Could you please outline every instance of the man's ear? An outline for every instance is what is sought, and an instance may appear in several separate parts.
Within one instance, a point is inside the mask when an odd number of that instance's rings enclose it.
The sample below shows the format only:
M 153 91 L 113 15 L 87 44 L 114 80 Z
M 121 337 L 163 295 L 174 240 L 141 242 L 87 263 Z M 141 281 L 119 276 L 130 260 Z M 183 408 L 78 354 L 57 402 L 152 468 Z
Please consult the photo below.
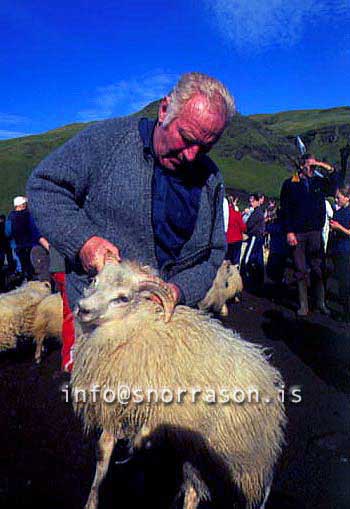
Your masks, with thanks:
M 160 102 L 158 113 L 158 120 L 161 124 L 163 122 L 166 116 L 167 110 L 170 103 L 170 98 L 169 96 L 165 96 Z

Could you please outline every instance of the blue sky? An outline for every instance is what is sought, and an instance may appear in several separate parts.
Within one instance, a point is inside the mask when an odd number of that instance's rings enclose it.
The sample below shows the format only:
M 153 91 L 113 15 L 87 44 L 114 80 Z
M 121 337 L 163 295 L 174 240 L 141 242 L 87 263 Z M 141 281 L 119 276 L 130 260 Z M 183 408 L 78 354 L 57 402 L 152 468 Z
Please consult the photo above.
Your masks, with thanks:
M 50 2 L 46 0 L 0 0 L 0 139 L 41 132 L 74 122 L 99 119 L 128 114 L 165 95 L 183 72 L 195 70 L 212 75 L 222 80 L 235 96 L 238 109 L 244 114 L 284 111 L 292 109 L 325 108 L 350 104 L 350 0 L 103 0 Z

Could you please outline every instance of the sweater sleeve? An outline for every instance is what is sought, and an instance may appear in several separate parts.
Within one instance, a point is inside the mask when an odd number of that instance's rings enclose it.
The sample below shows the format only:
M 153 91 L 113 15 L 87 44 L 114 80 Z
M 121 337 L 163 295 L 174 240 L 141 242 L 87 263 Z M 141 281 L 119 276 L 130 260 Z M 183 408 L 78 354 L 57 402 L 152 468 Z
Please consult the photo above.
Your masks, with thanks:
M 208 259 L 190 268 L 184 270 L 174 276 L 169 280 L 180 288 L 181 296 L 180 304 L 191 306 L 195 305 L 204 298 L 206 293 L 211 286 L 218 270 L 225 256 L 226 248 L 226 239 L 224 229 L 223 204 L 224 194 L 224 188 L 223 184 L 219 184 L 220 188 L 216 198 L 216 203 L 214 204 L 215 214 L 215 221 L 213 225 L 212 232 L 210 253 Z
M 38 229 L 32 216 L 31 214 L 30 217 L 30 226 L 32 242 L 35 244 L 36 242 L 37 244 L 39 240 L 42 236 Z
M 91 181 L 91 174 L 94 168 L 93 145 L 90 138 L 90 127 L 80 133 L 56 150 L 40 163 L 29 178 L 27 188 L 30 210 L 41 233 L 60 252 L 73 261 L 78 254 L 80 249 L 87 240 L 96 234 L 97 228 L 86 214 L 83 207 Z

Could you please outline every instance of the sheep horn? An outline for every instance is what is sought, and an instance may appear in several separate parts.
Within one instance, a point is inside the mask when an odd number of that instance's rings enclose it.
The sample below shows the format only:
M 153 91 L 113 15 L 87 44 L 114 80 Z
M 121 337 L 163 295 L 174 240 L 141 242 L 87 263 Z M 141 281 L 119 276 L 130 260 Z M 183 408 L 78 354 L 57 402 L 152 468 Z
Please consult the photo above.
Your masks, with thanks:
M 139 289 L 142 291 L 148 291 L 155 296 L 162 306 L 164 312 L 164 316 L 165 322 L 170 321 L 175 307 L 175 300 L 173 292 L 169 286 L 163 281 L 157 277 L 150 277 L 145 280 L 144 278 L 139 284 Z

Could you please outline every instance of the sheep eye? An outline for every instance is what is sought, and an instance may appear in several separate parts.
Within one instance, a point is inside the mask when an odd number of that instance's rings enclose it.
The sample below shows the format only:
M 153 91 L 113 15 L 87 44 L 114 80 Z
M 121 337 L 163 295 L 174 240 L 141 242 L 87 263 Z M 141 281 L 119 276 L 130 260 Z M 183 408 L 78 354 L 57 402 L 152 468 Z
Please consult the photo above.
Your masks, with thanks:
M 127 296 L 123 295 L 121 296 L 111 300 L 111 304 L 116 305 L 123 303 L 129 302 L 129 298 Z
M 228 282 L 225 282 L 225 287 L 228 288 L 229 286 Z

